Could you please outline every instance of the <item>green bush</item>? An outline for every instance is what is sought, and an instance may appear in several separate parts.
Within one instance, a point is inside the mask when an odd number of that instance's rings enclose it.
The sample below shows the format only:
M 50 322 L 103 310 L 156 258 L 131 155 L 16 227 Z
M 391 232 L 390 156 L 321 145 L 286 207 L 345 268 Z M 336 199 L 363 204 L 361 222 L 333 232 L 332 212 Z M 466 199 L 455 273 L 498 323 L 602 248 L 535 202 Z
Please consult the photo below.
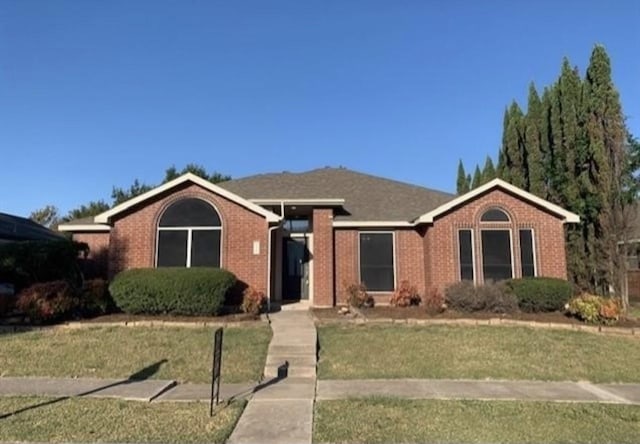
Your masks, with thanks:
M 82 279 L 78 264 L 78 258 L 81 253 L 88 250 L 87 244 L 65 240 L 57 241 L 34 241 L 0 244 L 0 282 L 7 282 L 13 284 L 17 291 L 36 283 L 64 280 L 76 287 L 80 286 Z
M 571 284 L 567 281 L 562 279 L 552 278 L 537 277 L 533 278 L 514 279 L 507 281 L 506 285 L 517 299 L 520 310 L 527 312 L 550 312 L 563 310 L 565 305 L 573 295 L 573 289 Z
M 212 315 L 219 314 L 224 304 L 226 293 L 236 284 L 236 279 L 233 274 L 223 269 L 215 268 L 156 268 L 152 269 L 134 269 L 121 272 L 114 279 L 109 287 L 109 291 L 118 308 L 127 313 L 134 314 Z
M 445 291 L 445 298 L 447 307 L 460 312 L 469 312 L 484 311 L 494 313 L 511 313 L 518 310 L 517 300 L 514 296 L 503 283 L 489 283 L 477 286 L 469 281 L 463 281 L 450 285 Z
M 79 309 L 79 301 L 73 288 L 67 281 L 53 281 L 51 282 L 41 283 L 35 284 L 21 291 L 18 296 L 16 303 L 16 307 L 33 321 L 41 322 L 44 321 L 55 321 L 62 320 L 69 317 Z
M 619 320 L 621 312 L 621 305 L 619 300 L 585 293 L 572 299 L 567 305 L 567 312 L 571 315 L 579 319 L 589 323 L 610 325 L 614 324 Z

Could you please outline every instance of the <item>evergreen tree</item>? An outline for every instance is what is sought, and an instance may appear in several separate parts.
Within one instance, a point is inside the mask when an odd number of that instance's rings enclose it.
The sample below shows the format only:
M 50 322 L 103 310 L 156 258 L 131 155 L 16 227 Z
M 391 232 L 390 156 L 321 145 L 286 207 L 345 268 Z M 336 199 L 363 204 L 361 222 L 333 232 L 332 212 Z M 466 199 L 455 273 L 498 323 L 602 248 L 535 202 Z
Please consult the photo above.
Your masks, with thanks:
M 471 184 L 471 189 L 474 189 L 478 187 L 482 184 L 482 174 L 478 165 L 476 165 L 476 166 Z
M 492 160 L 490 156 L 487 156 L 485 162 L 482 172 L 482 184 L 489 182 L 497 177 L 497 173 Z
M 53 205 L 46 205 L 45 207 L 38 209 L 30 213 L 29 219 L 44 226 L 49 228 L 53 228 L 57 225 L 59 218 L 58 213 L 58 209 Z
M 524 145 L 523 128 L 524 117 L 522 111 L 514 100 L 509 108 L 508 113 L 508 117 L 505 119 L 506 123 L 506 130 L 503 139 L 504 169 L 505 179 L 515 186 L 525 189 L 527 188 L 526 179 L 527 166 L 525 149 Z
M 462 160 L 459 161 L 456 186 L 457 188 L 457 195 L 461 195 L 469 191 L 470 184 L 469 184 Z
M 527 113 L 525 117 L 525 141 L 527 156 L 527 161 L 528 169 L 527 173 L 528 191 L 540 197 L 546 198 L 546 174 L 543 159 L 541 140 L 542 138 L 541 131 L 543 115 L 541 101 L 534 84 L 531 82 L 529 90 Z

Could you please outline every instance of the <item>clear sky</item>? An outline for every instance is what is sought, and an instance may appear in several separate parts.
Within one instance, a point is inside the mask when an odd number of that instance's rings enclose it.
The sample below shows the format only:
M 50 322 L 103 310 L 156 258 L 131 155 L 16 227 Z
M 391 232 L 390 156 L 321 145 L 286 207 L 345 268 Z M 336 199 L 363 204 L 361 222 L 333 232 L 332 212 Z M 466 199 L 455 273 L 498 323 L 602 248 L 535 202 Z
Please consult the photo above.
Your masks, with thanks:
M 501 136 L 504 107 L 514 98 L 524 107 L 529 81 L 544 86 L 556 79 L 564 55 L 584 73 L 594 43 L 604 44 L 612 60 L 614 76 L 632 132 L 640 137 L 640 2 L 636 0 L 599 1 L 487 1 L 303 0 L 282 1 L 0 0 L 0 212 L 28 215 L 31 210 L 52 203 L 62 211 L 98 198 L 109 199 L 113 184 L 126 187 L 136 178 L 147 183 L 159 183 L 166 167 L 194 162 L 237 178 L 261 172 L 294 171 L 337 165 L 443 190 L 454 191 L 458 158 L 470 167 L 490 154 L 496 156 Z

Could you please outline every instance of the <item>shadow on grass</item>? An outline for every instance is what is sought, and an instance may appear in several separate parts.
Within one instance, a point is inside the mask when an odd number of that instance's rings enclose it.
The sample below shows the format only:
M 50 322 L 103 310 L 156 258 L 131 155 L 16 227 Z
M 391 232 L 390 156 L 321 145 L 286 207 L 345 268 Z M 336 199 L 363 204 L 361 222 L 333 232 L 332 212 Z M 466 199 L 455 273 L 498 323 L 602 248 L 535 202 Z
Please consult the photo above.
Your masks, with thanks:
M 53 399 L 21 408 L 12 412 L 0 414 L 0 420 L 28 411 L 44 407 L 65 401 L 73 397 L 81 397 L 91 395 L 107 389 L 132 383 L 142 381 L 148 379 L 158 372 L 162 365 L 169 361 L 163 359 L 132 374 L 125 380 L 123 380 L 72 396 L 65 396 Z

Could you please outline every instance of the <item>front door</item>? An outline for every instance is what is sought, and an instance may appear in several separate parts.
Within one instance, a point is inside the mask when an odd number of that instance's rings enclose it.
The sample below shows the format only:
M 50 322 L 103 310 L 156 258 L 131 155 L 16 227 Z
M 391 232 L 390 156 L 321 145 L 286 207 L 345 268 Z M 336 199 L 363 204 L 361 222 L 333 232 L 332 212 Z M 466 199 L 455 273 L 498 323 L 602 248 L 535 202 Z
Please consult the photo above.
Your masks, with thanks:
M 294 238 L 289 237 L 284 238 L 283 253 L 283 288 L 283 299 L 289 300 L 309 299 L 309 263 L 310 255 L 307 246 L 307 239 L 303 237 L 296 237 Z

